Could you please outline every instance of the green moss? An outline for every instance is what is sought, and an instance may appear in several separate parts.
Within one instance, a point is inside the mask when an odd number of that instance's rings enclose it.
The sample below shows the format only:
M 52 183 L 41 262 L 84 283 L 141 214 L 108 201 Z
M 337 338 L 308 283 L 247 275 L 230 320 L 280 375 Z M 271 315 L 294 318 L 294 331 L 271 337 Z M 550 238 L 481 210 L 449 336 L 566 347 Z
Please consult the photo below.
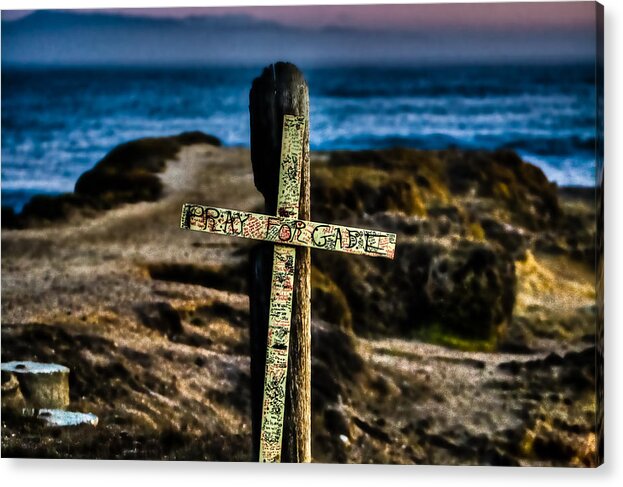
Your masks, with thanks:
M 464 351 L 480 351 L 491 352 L 496 350 L 497 346 L 497 335 L 492 333 L 490 337 L 486 339 L 477 339 L 464 337 L 451 333 L 438 323 L 435 323 L 419 330 L 416 335 L 419 339 L 426 342 L 444 346 Z
M 426 190 L 421 189 L 412 175 L 399 171 L 388 171 L 370 167 L 348 166 L 333 167 L 320 167 L 313 171 L 312 178 L 314 182 L 312 186 L 312 205 L 322 218 L 342 218 L 353 214 L 358 215 L 365 213 L 372 214 L 384 211 L 401 211 L 408 214 L 422 216 L 426 214 Z
M 474 239 L 478 241 L 484 241 L 486 237 L 484 230 L 479 222 L 473 222 L 469 224 L 469 232 Z
M 493 194 L 498 198 L 505 199 L 507 200 L 511 198 L 511 193 L 509 188 L 507 184 L 503 182 L 499 182 L 494 185 L 493 190 Z

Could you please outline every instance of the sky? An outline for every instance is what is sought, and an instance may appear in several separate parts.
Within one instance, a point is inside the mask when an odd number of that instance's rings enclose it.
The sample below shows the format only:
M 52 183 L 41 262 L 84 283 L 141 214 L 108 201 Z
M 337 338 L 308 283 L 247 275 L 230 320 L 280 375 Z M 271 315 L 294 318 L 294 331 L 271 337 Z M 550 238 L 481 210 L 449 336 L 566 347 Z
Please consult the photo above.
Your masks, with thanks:
M 246 14 L 259 19 L 272 20 L 287 25 L 311 27 L 337 26 L 381 29 L 386 28 L 410 29 L 418 25 L 435 25 L 449 27 L 479 27 L 503 30 L 508 28 L 515 29 L 550 28 L 565 29 L 582 28 L 593 22 L 594 2 L 528 2 L 506 3 L 383 5 L 348 5 L 253 7 L 166 8 L 98 9 L 83 9 L 82 12 L 104 12 L 135 16 L 181 18 L 200 15 L 204 16 L 209 15 Z M 6 20 L 19 18 L 29 14 L 31 10 L 4 11 L 1 15 Z
M 399 64 L 404 65 L 458 63 L 552 63 L 591 62 L 595 53 L 595 2 L 520 2 L 514 3 L 355 5 L 248 7 L 95 9 L 64 11 L 2 11 L 2 64 L 80 65 L 141 64 L 257 64 L 280 58 L 311 65 L 362 64 Z M 208 22 L 197 22 L 189 19 L 208 18 Z M 97 14 L 116 15 L 112 19 Z

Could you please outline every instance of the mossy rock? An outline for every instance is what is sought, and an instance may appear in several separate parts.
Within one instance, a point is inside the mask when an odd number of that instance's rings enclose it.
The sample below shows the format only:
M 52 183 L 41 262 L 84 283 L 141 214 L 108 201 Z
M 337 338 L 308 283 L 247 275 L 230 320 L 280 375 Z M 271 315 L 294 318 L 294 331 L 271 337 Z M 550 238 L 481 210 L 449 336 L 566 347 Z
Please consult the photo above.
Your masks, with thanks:
M 509 211 L 512 221 L 533 230 L 549 227 L 556 223 L 562 214 L 558 198 L 557 185 L 549 181 L 541 169 L 524 161 L 514 152 L 509 150 L 487 151 L 449 151 L 444 152 L 444 159 L 449 190 L 454 194 L 468 194 L 472 192 L 481 197 L 494 199 Z
M 421 215 L 425 213 L 425 207 L 422 196 L 415 182 L 412 178 L 373 168 L 361 168 L 353 166 L 344 166 L 330 169 L 324 168 L 316 170 L 312 176 L 314 183 L 312 187 L 312 200 L 315 212 L 323 219 L 347 218 L 353 214 L 357 215 L 370 214 L 390 210 L 400 210 L 412 215 Z
M 500 221 L 490 217 L 483 217 L 479 224 L 481 230 L 486 238 L 493 242 L 496 242 L 512 255 L 515 260 L 524 258 L 528 245 L 528 235 L 520 228 Z
M 173 159 L 183 146 L 201 143 L 213 145 L 220 145 L 220 141 L 215 137 L 199 132 L 185 132 L 176 136 L 155 138 L 144 138 L 122 144 L 116 147 L 111 151 L 91 170 L 84 173 L 78 180 L 75 187 L 75 193 L 102 197 L 113 205 L 127 202 L 150 201 L 158 199 L 162 192 L 162 184 L 156 174 L 161 172 L 165 169 L 167 161 Z
M 337 325 L 341 328 L 347 330 L 352 330 L 352 315 L 346 298 L 343 292 L 329 276 L 321 271 L 317 268 L 313 267 L 311 284 L 312 288 L 312 302 L 314 303 L 313 310 L 314 317 Z
M 431 303 L 434 320 L 440 324 L 440 328 L 461 338 L 488 341 L 495 338 L 505 322 L 510 320 L 515 299 L 516 279 L 513 261 L 504 254 L 500 254 L 487 245 L 475 244 L 465 242 L 447 253 L 434 256 L 426 284 L 426 292 Z
M 58 195 L 35 195 L 26 204 L 18 216 L 18 225 L 21 227 L 28 227 L 34 223 L 38 224 L 63 220 L 66 220 L 79 213 L 83 214 L 90 211 L 104 209 L 108 208 L 107 203 L 87 195 L 81 195 L 74 193 L 65 193 Z
M 199 144 L 206 144 L 220 146 L 221 142 L 218 138 L 201 132 L 194 132 L 183 132 L 176 136 L 143 138 L 120 144 L 114 148 L 100 161 L 96 165 L 93 170 L 107 170 L 111 172 L 131 172 L 137 170 L 142 170 L 152 173 L 164 171 L 166 161 L 175 157 L 178 151 L 184 146 Z
M 360 336 L 421 336 L 423 331 L 433 326 L 441 333 L 458 340 L 470 340 L 496 343 L 503 324 L 510 320 L 515 298 L 516 281 L 514 263 L 509 255 L 486 243 L 464 239 L 449 245 L 431 241 L 414 242 L 408 241 L 398 245 L 394 261 L 356 256 L 342 256 L 327 252 L 318 252 L 314 257 L 314 264 L 335 283 L 346 298 L 352 316 L 353 330 Z M 323 295 L 314 300 L 314 306 L 324 306 Z
M 152 201 L 157 200 L 162 194 L 162 184 L 159 178 L 154 174 L 141 170 L 126 173 L 114 172 L 108 169 L 97 171 L 90 171 L 83 174 L 77 182 L 75 191 L 77 195 L 90 195 L 100 199 L 112 206 L 127 202 Z
M 510 221 L 534 230 L 550 227 L 558 222 L 562 214 L 558 198 L 557 186 L 549 181 L 541 169 L 524 161 L 514 152 L 509 150 L 483 151 L 449 149 L 441 151 L 424 151 L 412 149 L 396 148 L 385 150 L 347 151 L 333 151 L 326 162 L 318 162 L 312 165 L 312 205 L 319 218 L 342 219 L 387 211 L 401 211 L 410 215 L 426 215 L 435 207 L 451 206 L 453 198 L 471 196 L 490 199 L 507 212 Z
M 432 203 L 448 203 L 449 197 L 446 186 L 442 179 L 440 159 L 434 151 L 419 151 L 408 149 L 392 149 L 375 151 L 333 151 L 326 163 L 317 163 L 312 165 L 312 203 L 315 214 L 324 219 L 342 219 L 387 211 L 400 211 L 410 215 L 425 216 L 428 205 Z

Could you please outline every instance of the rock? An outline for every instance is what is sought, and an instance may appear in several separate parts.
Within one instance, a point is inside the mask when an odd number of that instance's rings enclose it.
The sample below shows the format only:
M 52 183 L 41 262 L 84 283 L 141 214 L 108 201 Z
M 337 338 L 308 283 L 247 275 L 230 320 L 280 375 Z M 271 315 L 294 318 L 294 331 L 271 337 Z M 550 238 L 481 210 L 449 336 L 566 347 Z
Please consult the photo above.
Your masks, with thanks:
M 516 226 L 503 222 L 497 220 L 493 218 L 484 218 L 480 224 L 485 233 L 486 238 L 497 242 L 506 250 L 510 253 L 514 260 L 525 258 L 525 253 L 528 246 L 528 236 L 526 231 Z
M 14 374 L 2 372 L 2 384 L 1 388 L 2 410 L 19 411 L 26 407 L 26 403 L 19 387 L 19 383 Z
M 504 208 L 511 221 L 535 231 L 548 227 L 558 221 L 562 213 L 555 184 L 548 181 L 544 173 L 538 167 L 522 161 L 518 155 L 511 150 L 479 151 L 451 149 L 443 151 L 426 151 L 401 149 L 354 151 L 336 151 L 331 153 L 326 163 L 319 162 L 312 166 L 312 205 L 315 213 L 326 219 L 343 219 L 353 215 L 372 214 L 385 211 L 399 210 L 409 215 L 425 215 L 436 207 L 447 207 L 451 195 L 472 195 L 494 201 L 497 206 Z
M 1 206 L 1 224 L 2 228 L 12 229 L 15 228 L 19 228 L 19 220 L 13 208 L 8 206 Z
M 159 331 L 170 339 L 174 339 L 184 333 L 180 315 L 168 302 L 157 302 L 155 303 L 147 303 L 140 305 L 135 308 L 138 315 L 142 323 L 149 328 Z
M 159 197 L 162 189 L 160 180 L 154 175 L 165 170 L 167 160 L 172 160 L 183 146 L 201 143 L 213 145 L 220 145 L 220 141 L 215 137 L 199 132 L 185 132 L 173 137 L 145 138 L 136 140 L 119 145 L 111 151 L 89 171 L 81 175 L 76 184 L 75 189 L 76 194 L 100 197 L 113 203 L 133 202 L 138 201 L 150 201 Z
M 428 216 L 422 216 L 408 215 L 400 211 L 386 211 L 369 215 L 364 215 L 360 220 L 352 220 L 350 223 L 354 225 L 364 226 L 367 228 L 376 228 L 406 236 L 415 236 L 425 238 L 438 238 L 450 235 L 465 236 L 467 224 L 462 215 L 457 218 L 443 213 L 447 210 L 450 214 L 455 207 L 439 207 L 431 209 Z
M 347 218 L 351 216 L 398 210 L 410 215 L 424 215 L 426 211 L 426 201 L 445 201 L 447 195 L 439 173 L 439 161 L 433 153 L 402 149 L 391 149 L 383 151 L 336 151 L 331 153 L 328 161 L 312 165 L 312 207 L 317 218 L 333 221 Z
M 37 409 L 46 408 L 65 408 L 69 403 L 69 369 L 61 365 L 49 363 L 41 363 L 25 361 L 14 361 L 1 364 L 3 389 L 2 408 L 9 408 L 13 406 Z M 9 394 L 5 399 L 4 391 L 6 383 Z
M 485 151 L 471 151 L 449 150 L 444 152 L 444 160 L 447 173 L 449 190 L 454 194 L 467 194 L 471 192 L 482 198 L 491 198 L 509 211 L 509 215 L 513 222 L 533 230 L 542 229 L 556 223 L 561 215 L 556 184 L 550 183 L 541 169 L 524 161 L 514 152 L 509 150 Z
M 364 215 L 361 219 L 361 225 L 370 228 L 378 227 L 388 232 L 399 233 L 408 236 L 427 236 L 432 235 L 434 231 L 432 223 L 428 218 L 419 216 L 408 215 L 403 212 L 393 212 L 385 211 L 376 213 L 372 215 Z
M 408 241 L 398 244 L 395 260 L 369 259 L 351 256 L 347 259 L 331 253 L 316 253 L 314 264 L 333 280 L 346 298 L 352 315 L 353 327 L 356 333 L 366 336 L 413 336 L 430 329 L 429 337 L 435 340 L 444 340 L 451 334 L 463 339 L 494 342 L 499 327 L 510 318 L 514 303 L 516 280 L 512 259 L 485 243 L 461 240 L 448 246 L 440 242 L 423 241 L 419 242 Z
M 332 323 L 336 324 L 341 328 L 348 330 L 352 329 L 352 317 L 348 302 L 343 292 L 329 276 L 321 271 L 317 268 L 312 268 L 311 278 L 313 310 L 314 317 Z
M 162 194 L 162 184 L 157 174 L 165 170 L 167 161 L 174 159 L 179 150 L 186 145 L 199 144 L 221 145 L 220 141 L 215 137 L 199 132 L 185 132 L 176 136 L 138 139 L 119 145 L 111 151 L 90 170 L 82 174 L 76 183 L 74 192 L 55 196 L 43 195 L 36 195 L 26 204 L 19 216 L 6 212 L 8 223 L 13 228 L 22 228 L 54 221 L 64 221 L 75 215 L 88 215 L 126 203 L 157 200 Z
M 31 415 L 41 422 L 45 425 L 51 427 L 69 427 L 85 425 L 93 426 L 97 426 L 98 422 L 98 417 L 91 413 L 86 413 L 67 411 L 60 409 L 49 409 L 45 408 L 34 411 L 30 411 Z
M 516 282 L 512 260 L 495 252 L 491 247 L 484 245 L 470 244 L 457 246 L 447 255 L 440 255 L 433 258 L 426 284 L 426 292 L 430 301 L 434 317 L 449 331 L 461 337 L 482 340 L 489 340 L 496 336 L 498 327 L 510 319 L 514 303 Z
M 337 406 L 331 406 L 326 409 L 324 413 L 324 424 L 327 431 L 335 435 L 350 437 L 350 428 L 349 419 L 341 407 Z
M 90 214 L 97 210 L 110 208 L 104 201 L 100 201 L 87 195 L 80 195 L 73 193 L 66 193 L 58 195 L 35 195 L 25 204 L 20 214 L 16 216 L 18 228 L 26 228 L 34 224 L 38 225 L 47 222 L 67 220 L 77 214 Z
M 566 255 L 577 261 L 583 262 L 592 267 L 594 263 L 596 252 L 596 234 L 594 205 L 584 204 L 582 211 L 576 201 L 573 208 L 577 214 L 564 213 L 555 227 L 548 231 L 538 233 L 535 237 L 535 249 L 555 255 Z
M 312 258 L 325 283 L 334 283 L 336 287 L 318 284 L 313 303 L 322 310 L 321 318 L 338 323 L 346 321 L 349 309 L 354 332 L 366 336 L 409 336 L 460 348 L 490 350 L 502 343 L 507 349 L 528 350 L 515 328 L 510 327 L 517 283 L 513 261 L 525 259 L 526 251 L 536 249 L 580 259 L 590 258 L 594 244 L 594 225 L 590 224 L 592 214 L 585 196 L 581 205 L 566 193 L 562 202 L 555 184 L 549 182 L 542 171 L 508 150 L 488 151 L 457 150 L 427 151 L 406 149 L 360 151 L 334 151 L 313 165 L 312 203 L 314 218 L 340 222 L 357 227 L 379 228 L 399 234 L 395 262 L 386 262 L 316 253 Z M 514 333 L 511 340 L 504 341 L 507 333 Z
M 356 344 L 352 333 L 337 326 L 314 318 L 312 325 L 312 375 L 314 379 L 312 383 L 312 406 L 314 410 L 321 411 L 329 404 L 339 402 L 339 399 L 348 397 L 348 388 L 356 384 L 361 374 L 364 370 L 364 363 L 356 348 Z

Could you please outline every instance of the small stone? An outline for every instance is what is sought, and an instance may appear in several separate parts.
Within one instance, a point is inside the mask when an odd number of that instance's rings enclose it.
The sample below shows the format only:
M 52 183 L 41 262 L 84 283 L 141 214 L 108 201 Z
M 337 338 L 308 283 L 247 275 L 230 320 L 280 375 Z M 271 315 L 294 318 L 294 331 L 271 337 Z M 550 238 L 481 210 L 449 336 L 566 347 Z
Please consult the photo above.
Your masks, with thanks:
M 84 425 L 97 426 L 98 422 L 98 417 L 91 413 L 85 413 L 68 411 L 57 409 L 40 409 L 34 414 L 37 419 L 43 422 L 46 426 L 55 427 L 67 427 Z

